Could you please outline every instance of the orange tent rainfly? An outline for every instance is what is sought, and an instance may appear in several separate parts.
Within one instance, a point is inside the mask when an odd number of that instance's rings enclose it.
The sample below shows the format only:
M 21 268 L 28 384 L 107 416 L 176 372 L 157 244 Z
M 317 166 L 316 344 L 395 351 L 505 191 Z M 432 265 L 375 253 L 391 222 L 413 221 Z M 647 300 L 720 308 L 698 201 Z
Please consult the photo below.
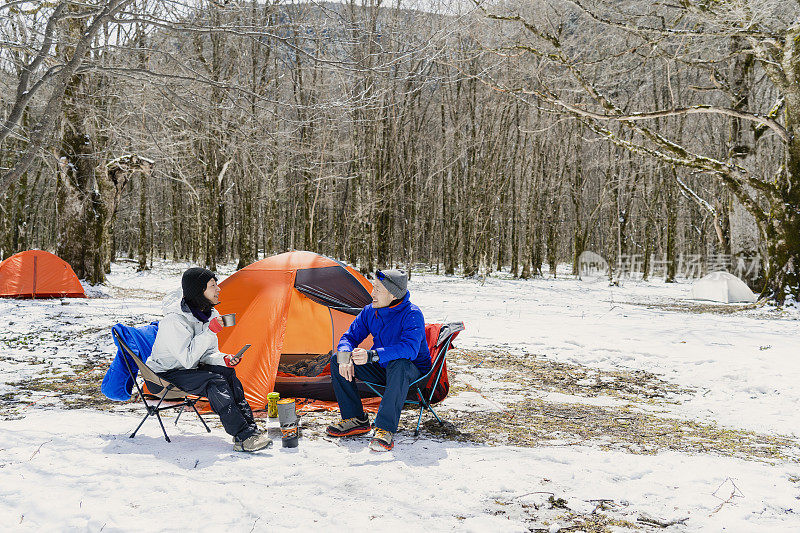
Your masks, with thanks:
M 218 335 L 220 350 L 225 353 L 236 353 L 244 344 L 252 344 L 237 367 L 237 375 L 243 383 L 247 400 L 255 410 L 266 406 L 268 393 L 275 390 L 286 396 L 334 400 L 328 365 L 315 375 L 299 376 L 279 371 L 279 364 L 295 367 L 305 361 L 319 361 L 336 350 L 339 339 L 363 307 L 371 303 L 371 283 L 357 271 L 335 260 L 308 251 L 296 251 L 265 258 L 238 271 L 220 283 L 222 303 L 216 307 L 221 314 L 236 313 L 236 325 L 226 328 Z M 372 340 L 368 337 L 361 346 L 370 347 Z M 364 387 L 364 396 L 375 396 Z
M 69 264 L 54 254 L 39 250 L 29 250 L 12 255 L 0 263 L 0 297 L 34 298 L 71 297 L 85 297 L 85 293 L 81 284 Z

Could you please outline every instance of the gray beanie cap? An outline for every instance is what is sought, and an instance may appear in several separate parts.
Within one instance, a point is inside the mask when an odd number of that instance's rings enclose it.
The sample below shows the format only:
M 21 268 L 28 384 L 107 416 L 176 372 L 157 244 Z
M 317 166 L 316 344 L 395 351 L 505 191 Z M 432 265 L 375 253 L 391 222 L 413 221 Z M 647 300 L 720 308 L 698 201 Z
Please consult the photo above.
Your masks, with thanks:
M 391 269 L 393 270 L 376 271 L 376 278 L 381 282 L 391 295 L 398 299 L 403 298 L 407 293 L 407 282 L 408 278 L 405 271 L 397 269 Z

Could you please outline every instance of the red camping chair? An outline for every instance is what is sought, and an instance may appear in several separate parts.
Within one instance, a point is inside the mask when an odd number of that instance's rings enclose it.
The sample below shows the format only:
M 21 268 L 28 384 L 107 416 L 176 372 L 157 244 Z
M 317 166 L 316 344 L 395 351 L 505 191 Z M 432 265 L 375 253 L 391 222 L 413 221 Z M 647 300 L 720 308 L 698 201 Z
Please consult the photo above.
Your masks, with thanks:
M 443 422 L 434 410 L 432 405 L 440 402 L 446 398 L 449 391 L 449 382 L 446 364 L 446 354 L 459 332 L 465 330 L 463 322 L 456 322 L 445 324 L 426 324 L 425 329 L 427 343 L 430 351 L 432 366 L 428 372 L 410 384 L 408 395 L 404 405 L 419 406 L 419 415 L 414 434 L 418 435 L 422 415 L 425 410 L 430 411 L 442 426 Z M 385 386 L 378 384 L 364 381 L 363 383 L 382 399 Z

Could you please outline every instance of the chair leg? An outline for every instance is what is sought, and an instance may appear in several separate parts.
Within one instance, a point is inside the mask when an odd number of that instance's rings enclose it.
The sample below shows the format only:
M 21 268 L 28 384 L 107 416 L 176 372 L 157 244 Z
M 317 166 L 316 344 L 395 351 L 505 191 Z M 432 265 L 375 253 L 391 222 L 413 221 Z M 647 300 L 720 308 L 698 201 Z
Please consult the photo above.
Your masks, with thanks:
M 200 420 L 209 434 L 211 431 L 195 406 L 195 402 L 192 402 L 191 405 Z
M 423 415 L 424 408 L 421 404 L 420 407 L 420 411 L 419 413 L 418 420 L 414 434 L 415 437 L 419 435 L 419 429 L 421 421 L 422 413 Z
M 439 423 L 440 425 L 444 425 L 444 423 L 429 403 L 426 402 L 425 406 L 434 416 Z
M 169 443 L 171 442 L 167 434 L 161 418 L 159 412 L 155 412 L 163 433 L 167 442 Z
M 157 418 L 160 425 L 163 433 L 167 442 L 171 442 L 167 434 L 160 416 L 159 408 L 163 402 L 164 398 L 171 387 L 170 385 L 167 389 L 164 394 L 154 408 L 152 408 L 152 413 L 154 413 Z M 151 411 L 151 408 L 148 408 L 148 411 Z
M 134 431 L 129 438 L 134 438 L 139 429 L 140 429 L 145 421 L 149 416 L 156 415 L 160 423 L 168 442 L 170 442 L 160 418 L 159 412 L 159 408 L 163 400 L 163 398 L 154 406 L 150 406 L 143 398 L 143 402 L 148 412 Z
M 144 417 L 132 434 L 128 437 L 130 438 L 134 438 L 139 429 L 141 428 L 144 423 L 151 414 L 148 409 L 147 413 Z
M 177 424 L 183 411 L 183 406 L 181 406 L 181 409 L 180 409 L 176 418 L 174 422 L 174 425 L 177 426 Z

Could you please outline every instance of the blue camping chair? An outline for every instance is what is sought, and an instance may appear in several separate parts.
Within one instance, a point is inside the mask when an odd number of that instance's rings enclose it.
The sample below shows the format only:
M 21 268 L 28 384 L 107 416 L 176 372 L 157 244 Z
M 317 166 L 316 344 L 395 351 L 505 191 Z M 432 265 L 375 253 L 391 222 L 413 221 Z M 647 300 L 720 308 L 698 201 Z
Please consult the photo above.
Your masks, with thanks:
M 405 406 L 419 407 L 419 413 L 414 435 L 418 437 L 422 414 L 426 410 L 431 412 L 441 426 L 445 424 L 431 406 L 441 401 L 445 398 L 449 389 L 449 382 L 443 387 L 440 381 L 444 372 L 446 372 L 446 354 L 459 332 L 465 330 L 463 322 L 455 322 L 442 325 L 436 342 L 432 344 L 428 338 L 429 349 L 432 355 L 432 367 L 427 373 L 410 384 L 408 395 L 405 401 Z M 369 389 L 382 398 L 386 386 L 376 383 L 362 381 Z M 426 325 L 426 329 L 431 325 Z
M 134 350 L 127 345 L 115 326 L 112 330 L 112 334 L 116 343 L 122 351 L 124 364 L 138 392 L 139 397 L 143 403 L 147 412 L 142 420 L 130 436 L 130 438 L 134 438 L 139 429 L 150 416 L 155 416 L 158 420 L 167 443 L 170 441 L 159 413 L 169 409 L 180 409 L 174 423 L 177 424 L 185 406 L 191 407 L 195 412 L 205 428 L 210 434 L 210 429 L 194 405 L 203 398 L 191 395 L 170 382 L 160 377 L 150 369 Z M 141 375 L 147 387 L 147 393 L 139 386 L 133 364 Z M 148 396 L 152 401 L 158 399 L 158 403 L 147 403 Z M 162 406 L 163 401 L 176 402 L 168 405 Z

